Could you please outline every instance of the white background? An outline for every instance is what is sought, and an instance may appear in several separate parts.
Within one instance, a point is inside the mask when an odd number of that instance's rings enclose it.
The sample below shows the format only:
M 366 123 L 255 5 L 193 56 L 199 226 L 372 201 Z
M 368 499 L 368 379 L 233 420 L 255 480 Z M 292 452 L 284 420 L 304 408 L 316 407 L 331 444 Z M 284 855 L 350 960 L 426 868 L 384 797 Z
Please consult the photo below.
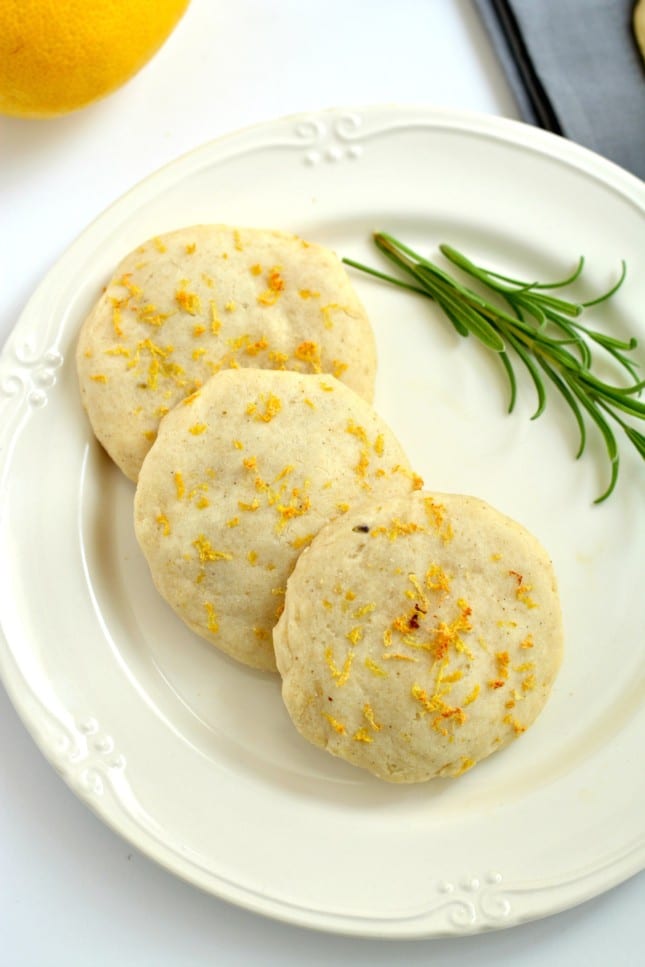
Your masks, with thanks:
M 470 0 L 236 0 L 232 3 L 193 0 L 187 14 L 163 49 L 135 79 L 109 98 L 69 117 L 39 122 L 0 117 L 0 344 L 4 341 L 41 278 L 88 223 L 121 194 L 158 167 L 218 135 L 282 115 L 337 106 L 415 102 L 518 118 L 517 109 Z M 645 907 L 645 876 L 641 875 L 578 908 L 532 924 L 478 937 L 404 943 L 331 937 L 272 922 L 227 905 L 170 876 L 106 828 L 69 791 L 34 746 L 5 695 L 0 695 L 0 965 L 151 965 L 167 967 L 215 964 L 440 964 L 587 965 L 640 963 L 640 918 Z

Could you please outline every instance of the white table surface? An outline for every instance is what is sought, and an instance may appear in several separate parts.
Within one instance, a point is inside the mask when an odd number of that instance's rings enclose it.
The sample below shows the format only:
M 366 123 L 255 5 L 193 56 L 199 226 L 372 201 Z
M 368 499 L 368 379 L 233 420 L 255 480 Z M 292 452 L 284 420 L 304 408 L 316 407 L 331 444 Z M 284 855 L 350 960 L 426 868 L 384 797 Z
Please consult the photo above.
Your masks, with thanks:
M 134 80 L 109 98 L 67 118 L 36 122 L 0 117 L 0 344 L 5 341 L 33 289 L 84 227 L 112 201 L 158 167 L 206 141 L 246 125 L 297 112 L 340 106 L 414 101 L 517 118 L 517 109 L 470 0 L 239 0 L 226 4 L 212 0 L 192 0 L 188 13 L 164 48 Z M 580 965 L 641 963 L 641 921 L 645 906 L 645 878 L 643 874 L 574 909 L 517 928 L 481 936 L 405 943 L 333 937 L 266 920 L 202 893 L 162 870 L 109 830 L 70 792 L 35 747 L 4 693 L 0 692 L 0 963 L 6 967 L 33 965 L 144 965 L 269 964 L 445 964 Z

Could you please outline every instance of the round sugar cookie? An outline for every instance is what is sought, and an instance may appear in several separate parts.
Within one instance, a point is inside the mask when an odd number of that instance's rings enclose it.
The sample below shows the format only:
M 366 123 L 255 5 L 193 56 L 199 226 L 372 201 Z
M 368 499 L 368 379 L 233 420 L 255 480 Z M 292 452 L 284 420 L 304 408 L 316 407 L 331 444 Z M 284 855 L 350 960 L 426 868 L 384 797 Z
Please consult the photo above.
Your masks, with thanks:
M 475 497 L 417 492 L 409 495 L 369 500 L 323 528 L 301 556 L 287 584 L 285 608 L 273 634 L 285 705 L 297 729 L 308 741 L 384 779 L 394 782 L 419 782 L 439 776 L 457 776 L 525 731 L 543 708 L 562 659 L 562 623 L 554 573 L 545 550 L 523 527 Z
M 198 225 L 162 235 L 141 245 L 118 265 L 114 276 L 82 326 L 77 348 L 77 367 L 82 399 L 96 437 L 124 473 L 135 482 L 142 462 L 156 434 L 161 417 L 220 369 L 246 367 L 332 374 L 371 402 L 376 368 L 376 353 L 371 325 L 338 257 L 327 249 L 284 232 L 213 225 Z
M 260 370 L 223 370 L 163 418 L 156 441 L 143 462 L 135 495 L 135 530 L 157 588 L 187 625 L 231 656 L 253 667 L 276 670 L 271 634 L 283 606 L 286 581 L 301 551 L 327 521 L 348 512 L 354 504 L 371 494 L 406 493 L 422 483 L 412 473 L 398 441 L 369 404 L 333 377 Z

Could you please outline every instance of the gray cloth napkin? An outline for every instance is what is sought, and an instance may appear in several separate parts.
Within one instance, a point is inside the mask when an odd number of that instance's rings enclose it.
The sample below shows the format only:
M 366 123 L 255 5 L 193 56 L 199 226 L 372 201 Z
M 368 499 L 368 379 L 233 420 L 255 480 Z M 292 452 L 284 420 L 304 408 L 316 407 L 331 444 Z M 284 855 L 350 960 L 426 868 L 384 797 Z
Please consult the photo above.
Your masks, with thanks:
M 608 158 L 645 180 L 645 66 L 633 36 L 632 19 L 634 0 L 474 0 L 515 95 L 523 119 L 569 138 Z

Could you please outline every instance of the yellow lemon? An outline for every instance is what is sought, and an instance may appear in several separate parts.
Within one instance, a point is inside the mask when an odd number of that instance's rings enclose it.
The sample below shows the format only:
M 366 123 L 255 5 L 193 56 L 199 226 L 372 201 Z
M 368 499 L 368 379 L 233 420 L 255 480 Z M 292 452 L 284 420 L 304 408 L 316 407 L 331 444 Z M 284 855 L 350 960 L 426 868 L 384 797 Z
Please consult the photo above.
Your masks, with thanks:
M 161 47 L 187 8 L 189 0 L 0 0 L 0 113 L 28 117 L 45 117 L 68 113 L 110 93 L 131 78 Z

